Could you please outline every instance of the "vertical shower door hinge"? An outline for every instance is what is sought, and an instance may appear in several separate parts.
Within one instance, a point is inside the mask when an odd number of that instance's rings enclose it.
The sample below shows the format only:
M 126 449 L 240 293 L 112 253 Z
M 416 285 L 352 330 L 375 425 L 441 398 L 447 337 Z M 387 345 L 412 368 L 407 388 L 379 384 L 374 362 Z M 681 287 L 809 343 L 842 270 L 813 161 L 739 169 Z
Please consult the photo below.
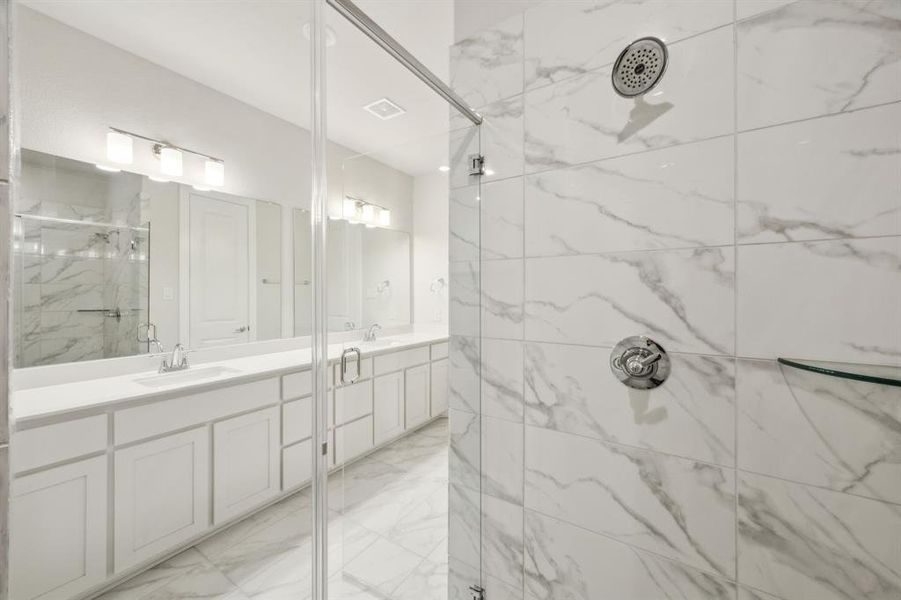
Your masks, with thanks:
M 476 585 L 469 587 L 472 595 L 471 600 L 485 600 L 484 588 Z
M 321 454 L 325 457 L 328 453 L 328 444 L 327 442 L 323 442 L 321 446 Z
M 479 176 L 484 174 L 484 170 L 485 160 L 484 156 L 477 154 L 473 154 L 468 157 L 469 163 L 469 176 Z

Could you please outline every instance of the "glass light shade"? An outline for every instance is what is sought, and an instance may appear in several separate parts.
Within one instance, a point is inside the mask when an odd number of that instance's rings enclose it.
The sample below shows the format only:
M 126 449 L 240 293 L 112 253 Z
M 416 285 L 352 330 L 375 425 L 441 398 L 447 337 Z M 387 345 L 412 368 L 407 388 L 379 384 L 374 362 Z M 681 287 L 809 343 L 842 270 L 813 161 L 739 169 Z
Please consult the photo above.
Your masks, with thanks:
M 388 209 L 380 209 L 378 216 L 378 224 L 383 227 L 390 226 L 391 222 L 391 211 Z
M 376 219 L 376 207 L 369 204 L 365 204 L 362 208 L 362 221 L 367 224 L 374 224 Z
M 114 131 L 107 132 L 107 159 L 115 163 L 124 164 L 131 164 L 133 161 L 133 140 L 130 136 Z
M 349 199 L 345 199 L 343 203 L 343 215 L 345 219 L 350 220 L 357 220 L 357 204 L 355 200 Z
M 160 167 L 162 172 L 167 175 L 174 176 L 181 176 L 183 173 L 183 157 L 182 152 L 175 148 L 169 147 L 163 147 L 160 151 Z
M 224 162 L 211 160 L 207 160 L 205 163 L 205 178 L 206 184 L 216 187 L 224 186 Z

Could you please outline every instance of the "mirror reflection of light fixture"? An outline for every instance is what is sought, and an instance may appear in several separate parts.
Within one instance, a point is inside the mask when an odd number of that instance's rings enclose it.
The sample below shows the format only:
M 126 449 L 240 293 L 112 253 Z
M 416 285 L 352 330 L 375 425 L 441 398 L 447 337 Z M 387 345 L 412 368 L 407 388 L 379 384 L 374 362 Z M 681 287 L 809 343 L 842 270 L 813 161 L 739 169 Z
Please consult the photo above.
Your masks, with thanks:
M 171 146 L 161 146 L 159 150 L 160 168 L 163 173 L 170 176 L 179 177 L 183 175 L 183 156 L 181 151 Z
M 220 187 L 224 185 L 224 177 L 225 169 L 224 162 L 217 160 L 206 159 L 205 164 L 205 174 L 206 184 L 215 187 Z
M 357 201 L 353 199 L 349 198 L 345 198 L 343 204 L 343 217 L 350 222 L 354 222 L 358 220 L 357 207 Z
M 362 207 L 362 219 L 363 223 L 370 227 L 374 227 L 376 219 L 376 206 L 369 204 L 364 204 Z
M 353 224 L 364 224 L 367 228 L 384 227 L 390 226 L 391 222 L 391 211 L 378 205 L 349 196 L 345 196 L 342 207 L 342 216 L 337 218 L 342 218 Z
M 103 171 L 116 173 L 121 171 L 121 169 L 114 167 L 98 163 L 94 165 L 96 166 L 96 168 Z
M 391 223 L 391 210 L 383 208 L 379 210 L 378 217 L 378 224 L 383 227 L 388 227 Z
M 131 164 L 133 161 L 133 138 L 125 134 L 118 131 L 111 130 L 107 132 L 107 147 L 106 149 L 107 159 L 115 163 L 124 164 Z

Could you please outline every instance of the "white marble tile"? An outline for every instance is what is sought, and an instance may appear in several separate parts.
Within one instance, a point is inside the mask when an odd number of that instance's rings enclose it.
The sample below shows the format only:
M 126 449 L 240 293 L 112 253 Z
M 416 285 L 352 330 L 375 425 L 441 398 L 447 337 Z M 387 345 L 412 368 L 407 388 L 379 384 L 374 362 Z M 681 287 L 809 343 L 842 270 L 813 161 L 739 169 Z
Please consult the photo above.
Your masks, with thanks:
M 860 10 L 863 4 L 850 0 L 840 1 L 800 0 L 781 8 L 738 23 L 736 27 L 738 55 L 737 59 L 738 127 L 742 130 L 855 109 L 901 99 L 901 21 Z
M 518 258 L 523 256 L 523 178 L 517 178 L 482 184 L 481 189 L 481 235 L 481 259 Z
M 103 286 L 94 284 L 43 284 L 41 288 L 41 311 L 63 311 L 90 310 L 103 308 Z
M 511 586 L 492 576 L 492 574 L 470 566 L 459 561 L 451 560 L 449 564 L 448 589 L 448 600 L 472 600 L 471 586 L 480 584 L 485 592 L 485 597 L 494 600 L 523 600 L 523 591 L 521 586 Z
M 449 507 L 448 550 L 449 560 L 452 566 L 452 578 L 455 563 L 474 569 L 480 568 L 481 542 L 481 517 L 479 491 L 452 484 L 449 487 Z
M 476 261 L 463 261 L 449 263 L 449 333 L 453 336 L 480 336 L 480 264 Z
M 901 183 L 901 139 L 894 124 L 901 123 L 901 103 L 739 134 L 738 139 L 738 167 L 737 228 L 739 243 L 807 240 L 892 235 L 901 234 L 901 198 L 897 192 Z
M 620 446 L 613 446 L 584 437 L 526 426 L 526 508 L 614 538 L 678 561 L 728 577 L 734 577 L 735 566 L 734 543 L 734 472 L 716 466 Z
M 448 390 L 449 408 L 474 413 L 479 413 L 481 404 L 480 389 L 481 365 L 481 347 L 479 338 L 453 335 L 449 339 L 449 379 Z M 453 431 L 453 422 L 450 429 Z
M 479 130 L 480 153 L 485 157 L 484 171 L 481 181 L 486 182 L 518 176 L 523 173 L 524 103 L 521 94 L 480 108 L 478 113 L 484 118 Z
M 755 472 L 901 504 L 901 388 L 837 378 L 780 365 L 774 361 L 755 361 L 739 360 L 737 374 L 737 393 L 739 409 L 738 429 L 740 468 Z
M 141 596 L 141 600 L 180 600 L 186 598 L 212 600 L 247 600 L 249 597 L 236 587 L 224 574 L 206 560 L 184 575 L 171 581 L 165 585 Z
M 455 486 L 460 486 L 479 491 L 481 483 L 481 467 L 480 462 L 481 454 L 480 417 L 476 414 L 451 408 L 448 413 L 450 429 L 449 482 Z
M 451 262 L 478 260 L 480 256 L 480 209 L 479 184 L 453 189 L 449 192 L 449 256 Z
M 481 340 L 482 361 L 481 414 L 518 422 L 523 421 L 523 345 L 521 341 L 501 340 L 485 338 Z
M 525 334 L 527 340 L 585 344 L 612 347 L 623 338 L 634 335 L 647 335 L 672 352 L 732 353 L 733 344 L 734 252 L 731 248 L 635 252 L 616 254 L 526 259 Z
M 380 519 L 380 522 L 372 520 L 360 523 L 364 526 L 371 529 L 386 539 L 423 558 L 427 558 L 435 548 L 447 538 L 448 492 L 448 487 L 446 483 L 436 486 L 420 484 L 410 498 L 414 500 L 410 505 L 392 515 L 392 519 Z M 395 494 L 388 497 L 390 507 L 398 501 Z M 348 515 L 355 520 L 357 515 Z M 407 505 L 406 501 L 400 504 Z
M 612 63 L 627 45 L 641 37 L 654 36 L 669 44 L 731 22 L 733 14 L 731 3 L 723 0 L 585 0 L 578 2 L 547 2 L 525 12 L 525 76 L 527 90 L 591 71 Z
M 618 96 L 612 87 L 610 67 L 527 93 L 525 111 L 525 149 L 526 173 L 584 163 L 615 156 L 705 139 L 731 133 L 733 129 L 733 39 L 731 28 L 723 28 L 671 45 L 668 69 L 655 89 L 640 98 L 628 99 Z
M 483 493 L 520 505 L 523 503 L 523 473 L 524 467 L 523 424 L 490 417 L 482 417 L 481 428 L 481 489 Z
M 627 600 L 650 599 L 735 600 L 735 590 L 733 584 L 712 575 L 634 548 L 606 537 L 532 511 L 525 511 L 525 588 L 530 600 L 593 600 L 608 599 Z
M 119 585 L 115 588 L 99 596 L 96 600 L 128 600 L 136 598 L 142 598 L 147 594 L 164 586 L 179 577 L 191 571 L 200 565 L 205 564 L 204 557 L 196 548 L 190 548 L 175 556 L 147 570 Z
M 509 585 L 521 588 L 523 581 L 523 507 L 486 494 L 481 494 L 481 549 L 482 571 Z
M 482 319 L 481 336 L 486 337 L 508 339 L 523 339 L 523 259 L 518 259 L 484 261 L 481 265 L 481 309 Z
M 612 159 L 568 169 L 549 171 L 526 177 L 525 192 L 526 256 L 542 256 L 665 248 L 679 248 L 733 244 L 734 142 L 730 136 Z
M 390 598 L 392 593 L 403 581 L 423 561 L 421 557 L 400 546 L 385 539 L 377 539 L 372 545 L 346 565 L 343 571 L 344 577 L 362 583 L 368 587 L 373 589 Z
M 789 600 L 812 598 L 819 600 L 891 600 L 901 597 L 901 556 L 897 543 L 901 536 L 901 507 L 863 498 L 749 474 L 741 474 L 739 484 L 739 573 L 741 582 Z
M 783 600 L 777 597 L 758 590 L 748 588 L 739 586 L 738 591 L 738 600 Z
M 737 301 L 737 352 L 742 357 L 771 359 L 782 357 L 881 364 L 901 364 L 901 302 L 901 237 L 853 240 L 739 246 L 738 262 L 741 279 Z
M 766 12 L 780 8 L 795 1 L 796 0 L 736 0 L 736 19 L 741 20 Z
M 448 600 L 448 563 L 436 563 L 429 561 L 422 561 L 395 590 L 391 595 L 391 600 Z
M 453 45 L 450 50 L 450 85 L 470 106 L 478 108 L 499 100 L 521 93 L 523 84 L 523 16 L 519 14 L 491 26 Z
M 669 354 L 672 364 L 671 374 L 663 386 L 652 390 L 634 390 L 623 385 L 609 370 L 610 349 L 538 343 L 528 343 L 525 349 L 526 390 L 525 394 L 526 422 L 531 425 L 649 449 L 727 466 L 734 466 L 734 435 L 735 385 L 734 361 L 730 358 Z

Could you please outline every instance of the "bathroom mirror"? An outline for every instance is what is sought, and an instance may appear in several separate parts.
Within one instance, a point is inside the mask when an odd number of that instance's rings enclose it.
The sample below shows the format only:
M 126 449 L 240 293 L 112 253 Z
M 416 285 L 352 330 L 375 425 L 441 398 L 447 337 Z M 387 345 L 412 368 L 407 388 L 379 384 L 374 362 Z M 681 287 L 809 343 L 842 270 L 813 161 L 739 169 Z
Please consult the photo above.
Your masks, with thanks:
M 124 171 L 107 171 L 90 164 L 29 150 L 22 150 L 21 191 L 15 205 L 14 275 L 15 366 L 25 367 L 135 355 L 158 349 L 155 342 L 146 338 L 147 323 L 153 324 L 157 341 L 166 349 L 180 342 L 194 348 L 282 338 L 282 246 L 280 205 L 163 181 Z
M 341 219 L 331 218 L 328 225 L 328 326 L 330 331 L 346 331 L 364 329 L 375 323 L 385 327 L 409 324 L 411 319 L 411 239 L 407 232 L 377 227 L 371 227 Z M 295 209 L 294 223 L 295 227 L 295 335 L 308 335 L 310 326 L 309 213 L 305 210 Z

